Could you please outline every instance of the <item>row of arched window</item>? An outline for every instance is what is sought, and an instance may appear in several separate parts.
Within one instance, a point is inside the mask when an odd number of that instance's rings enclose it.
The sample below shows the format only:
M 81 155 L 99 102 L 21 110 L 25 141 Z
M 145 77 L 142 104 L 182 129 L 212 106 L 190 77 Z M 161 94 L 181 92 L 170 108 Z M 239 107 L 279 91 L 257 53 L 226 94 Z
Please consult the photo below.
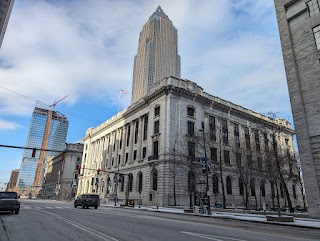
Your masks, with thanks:
M 219 180 L 217 175 L 213 175 L 212 179 L 213 187 L 213 192 L 214 194 L 218 194 L 219 192 Z M 227 176 L 226 179 L 226 188 L 227 194 L 231 194 L 233 193 L 232 186 L 232 180 L 230 176 Z M 255 196 L 256 195 L 255 184 L 255 180 L 253 177 L 250 181 L 250 184 L 251 196 Z M 240 176 L 239 181 L 239 193 L 240 195 L 244 195 L 244 183 L 242 178 Z M 263 179 L 261 182 L 261 188 L 262 196 L 265 196 L 265 183 Z
M 212 180 L 213 189 L 212 189 L 214 194 L 218 194 L 219 192 L 219 180 L 217 175 L 213 175 Z M 233 193 L 232 188 L 232 180 L 230 176 L 226 176 L 226 190 L 227 194 L 231 194 Z M 252 196 L 256 196 L 256 192 L 255 179 L 251 178 L 249 183 L 250 187 L 250 195 Z M 240 195 L 244 195 L 244 190 L 245 190 L 244 186 L 244 182 L 242 178 L 240 176 L 239 181 L 239 193 Z M 265 185 L 265 180 L 261 180 L 260 187 L 261 191 L 261 195 L 264 197 L 266 196 Z M 274 182 L 270 182 L 271 192 L 272 197 L 275 197 Z M 280 194 L 283 199 L 284 196 L 284 191 L 282 186 L 280 182 Z M 296 193 L 295 186 L 294 184 L 292 185 L 293 197 L 296 198 Z
M 158 171 L 155 169 L 153 169 L 151 173 L 151 189 L 155 191 L 158 189 Z M 143 176 L 142 172 L 139 172 L 137 175 L 137 184 L 136 188 L 137 192 L 142 192 L 143 186 Z M 132 192 L 133 190 L 133 174 L 131 173 L 128 174 L 127 183 L 127 191 Z M 124 191 L 125 181 L 125 177 L 122 173 L 122 175 L 119 175 L 118 185 L 120 186 L 120 191 L 122 192 Z M 110 183 L 110 178 L 108 181 L 108 186 Z

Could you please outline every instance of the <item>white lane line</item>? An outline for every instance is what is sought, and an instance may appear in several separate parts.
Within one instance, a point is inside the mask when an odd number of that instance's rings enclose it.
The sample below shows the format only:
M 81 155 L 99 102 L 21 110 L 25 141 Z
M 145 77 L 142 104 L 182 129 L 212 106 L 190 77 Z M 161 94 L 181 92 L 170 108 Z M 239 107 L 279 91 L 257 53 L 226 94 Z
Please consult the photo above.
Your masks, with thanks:
M 48 209 L 52 209 L 54 208 L 50 206 L 48 206 L 44 208 Z
M 112 237 L 103 233 L 85 226 L 67 219 L 53 213 L 42 210 L 39 212 L 42 212 L 53 216 L 60 220 L 70 224 L 76 227 L 93 235 L 103 240 L 110 241 L 110 240 L 115 241 L 119 241 L 119 240 Z
M 193 236 L 200 237 L 206 239 L 208 239 L 218 241 L 223 241 L 227 239 L 227 240 L 242 241 L 247 241 L 247 240 L 232 238 L 220 236 L 212 235 L 197 233 L 187 232 L 181 231 L 181 233 L 182 233 Z
M 63 207 L 54 207 L 58 209 L 63 209 Z

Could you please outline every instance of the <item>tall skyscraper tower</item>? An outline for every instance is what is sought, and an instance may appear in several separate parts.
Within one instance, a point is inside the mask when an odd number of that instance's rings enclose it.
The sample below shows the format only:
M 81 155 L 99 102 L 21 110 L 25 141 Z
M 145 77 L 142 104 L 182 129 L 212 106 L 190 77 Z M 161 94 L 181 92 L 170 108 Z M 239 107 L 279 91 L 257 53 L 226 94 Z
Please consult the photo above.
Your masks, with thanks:
M 9 19 L 12 9 L 14 1 L 15 0 L 2 0 L 4 1 L 0 1 L 0 49 L 1 47 L 5 33 L 8 23 Z
M 275 0 L 275 5 L 277 16 L 282 49 L 291 103 L 299 150 L 301 166 L 302 170 L 308 204 L 309 215 L 313 217 L 320 218 L 320 119 L 320 97 L 319 92 L 320 84 L 319 80 L 320 70 L 319 62 L 320 50 L 320 0 Z
M 132 98 L 131 102 L 134 103 L 144 96 L 148 95 L 155 82 L 169 76 L 180 78 L 181 61 L 178 52 L 178 39 L 177 30 L 173 25 L 171 21 L 159 6 L 144 25 L 140 35 L 137 54 L 134 59 L 133 83 L 132 88 Z
M 42 151 L 45 149 L 61 151 L 65 148 L 68 126 L 68 121 L 65 116 L 58 112 L 37 107 L 36 107 L 33 113 L 27 138 L 26 147 L 32 148 L 43 149 L 40 151 L 36 151 L 35 156 L 32 157 L 33 150 L 25 150 L 22 159 L 18 181 L 18 185 L 21 190 L 29 187 L 40 187 L 42 179 L 44 164 L 48 156 L 54 156 L 59 152 L 50 152 Z

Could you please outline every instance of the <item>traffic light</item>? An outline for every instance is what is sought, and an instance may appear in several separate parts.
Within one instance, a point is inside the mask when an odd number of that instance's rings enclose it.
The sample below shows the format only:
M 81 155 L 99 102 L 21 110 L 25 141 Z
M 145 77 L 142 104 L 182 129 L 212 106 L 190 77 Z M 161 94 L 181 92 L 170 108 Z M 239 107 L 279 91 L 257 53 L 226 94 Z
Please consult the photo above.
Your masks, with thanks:
M 100 170 L 100 168 L 97 169 L 97 173 L 99 176 Z
M 78 165 L 78 172 L 80 175 L 81 169 L 81 165 Z
M 36 148 L 33 148 L 32 151 L 32 157 L 35 157 L 36 155 Z

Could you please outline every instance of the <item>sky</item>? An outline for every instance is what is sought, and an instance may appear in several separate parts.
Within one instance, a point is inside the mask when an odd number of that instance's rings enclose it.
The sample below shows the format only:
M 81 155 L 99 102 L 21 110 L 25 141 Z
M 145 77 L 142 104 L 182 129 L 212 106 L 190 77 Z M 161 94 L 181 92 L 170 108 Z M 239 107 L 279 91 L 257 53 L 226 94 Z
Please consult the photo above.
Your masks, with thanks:
M 286 118 L 292 123 L 292 116 L 283 62 L 278 29 L 273 1 L 266 0 L 80 0 L 15 0 L 15 2 L 0 53 L 0 144 L 4 145 L 25 146 L 32 113 L 36 100 L 49 105 L 68 95 L 54 109 L 68 116 L 69 124 L 67 143 L 81 142 L 87 128 L 97 126 L 117 113 L 119 105 L 122 110 L 130 105 L 132 84 L 133 62 L 137 50 L 139 34 L 143 25 L 160 4 L 178 30 L 178 52 L 181 57 L 181 77 L 195 82 L 204 88 L 205 92 L 266 115 L 270 111 L 277 112 L 278 117 Z M 20 168 L 23 150 L 0 147 L 0 186 L 9 181 L 11 170 Z M 121 89 L 125 91 L 119 100 L 119 93 Z

